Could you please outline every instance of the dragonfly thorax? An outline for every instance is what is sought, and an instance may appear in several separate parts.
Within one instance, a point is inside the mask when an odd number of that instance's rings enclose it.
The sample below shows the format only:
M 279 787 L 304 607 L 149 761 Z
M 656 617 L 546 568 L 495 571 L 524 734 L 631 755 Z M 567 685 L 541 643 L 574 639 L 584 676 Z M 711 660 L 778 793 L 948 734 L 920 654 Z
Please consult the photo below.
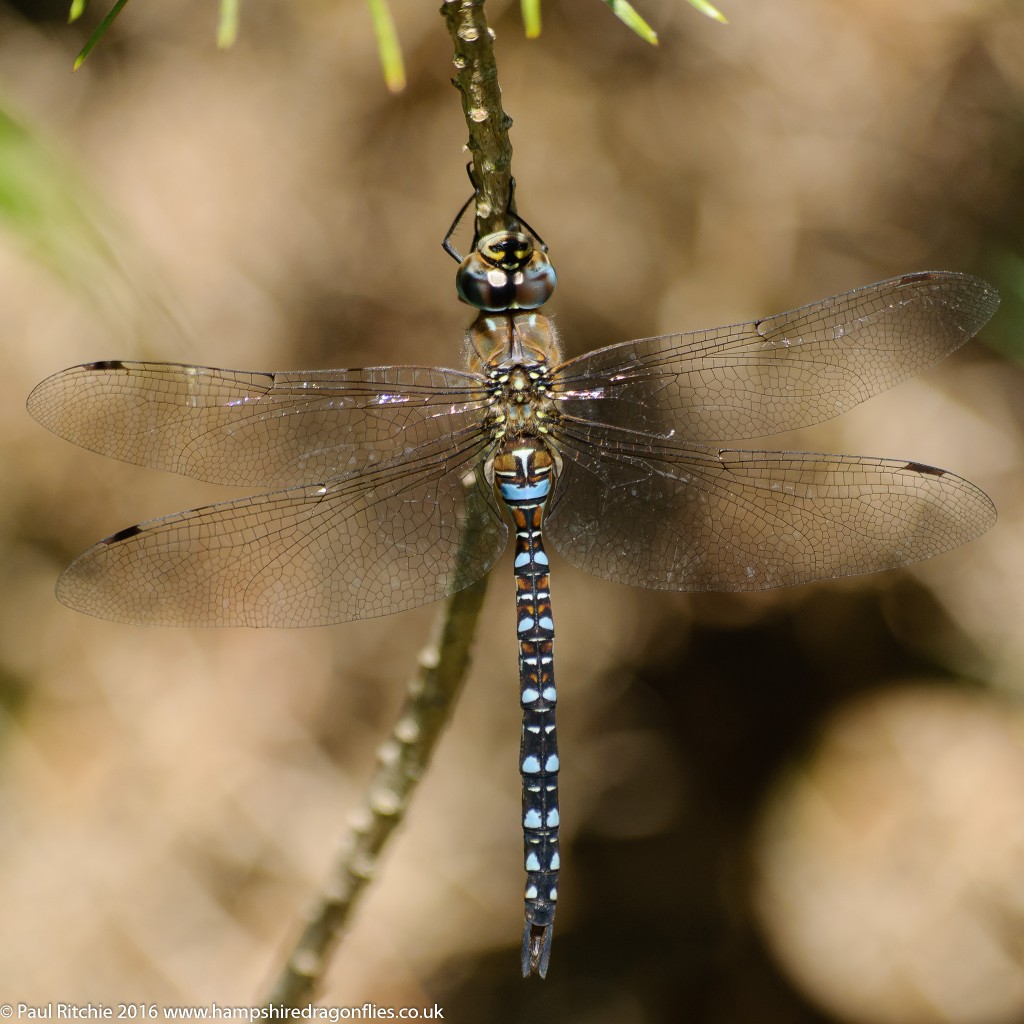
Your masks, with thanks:
M 522 311 L 488 315 L 483 313 L 469 326 L 466 336 L 466 361 L 469 371 L 489 375 L 492 370 L 510 369 L 516 366 L 556 365 L 562 361 L 560 345 L 551 320 L 542 313 Z
M 547 254 L 535 245 L 530 236 L 521 231 L 501 231 L 485 236 L 461 263 L 457 272 L 456 285 L 460 300 L 485 312 L 495 312 L 518 309 L 531 310 L 543 305 L 550 297 L 556 284 L 556 275 Z
M 506 368 L 493 368 L 488 375 L 491 383 L 492 409 L 490 420 L 492 435 L 495 440 L 515 441 L 538 437 L 547 433 L 558 414 L 550 395 L 551 380 L 548 366 L 541 364 L 521 364 Z

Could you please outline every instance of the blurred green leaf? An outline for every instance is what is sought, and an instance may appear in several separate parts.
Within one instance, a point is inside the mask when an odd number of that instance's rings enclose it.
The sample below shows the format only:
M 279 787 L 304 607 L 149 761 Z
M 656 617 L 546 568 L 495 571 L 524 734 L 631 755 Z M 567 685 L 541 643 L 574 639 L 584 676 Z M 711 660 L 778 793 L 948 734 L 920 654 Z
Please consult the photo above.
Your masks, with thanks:
M 240 5 L 240 0 L 221 0 L 217 32 L 217 46 L 221 49 L 227 49 L 234 45 L 237 39 L 239 25 Z
M 124 312 L 146 303 L 147 315 L 165 317 L 162 302 L 148 280 L 148 263 L 121 230 L 116 217 L 75 173 L 71 165 L 42 141 L 37 134 L 0 106 L 0 231 L 16 241 L 32 259 L 93 305 L 111 324 L 123 322 Z
M 368 0 L 381 63 L 387 88 L 393 93 L 401 92 L 405 88 L 406 80 L 404 66 L 400 46 L 391 13 L 385 0 Z
M 980 264 L 981 274 L 994 282 L 1000 292 L 1000 307 L 994 319 L 980 336 L 981 341 L 990 347 L 1020 364 L 1024 364 L 1024 255 L 1005 246 L 996 246 Z
M 129 0 L 116 0 L 115 4 L 93 32 L 77 57 L 73 66 L 75 71 L 79 68 L 93 48 L 114 21 Z
M 0 108 L 0 227 L 15 236 L 37 260 L 66 280 L 73 281 L 83 268 L 82 253 L 89 252 L 88 262 L 109 257 L 109 248 L 80 204 L 81 187 L 75 184 L 70 173 L 30 130 Z
M 26 254 L 94 308 L 113 331 L 130 331 L 133 338 L 139 336 L 138 324 L 145 324 L 146 339 L 157 338 L 161 330 L 172 329 L 178 337 L 183 333 L 165 296 L 161 275 L 154 274 L 149 252 L 139 247 L 133 233 L 125 230 L 117 215 L 75 170 L 74 164 L 49 145 L 31 127 L 11 114 L 0 96 L 0 232 L 16 242 Z
M 72 0 L 70 7 L 68 20 L 69 24 L 77 20 L 84 12 L 87 0 Z

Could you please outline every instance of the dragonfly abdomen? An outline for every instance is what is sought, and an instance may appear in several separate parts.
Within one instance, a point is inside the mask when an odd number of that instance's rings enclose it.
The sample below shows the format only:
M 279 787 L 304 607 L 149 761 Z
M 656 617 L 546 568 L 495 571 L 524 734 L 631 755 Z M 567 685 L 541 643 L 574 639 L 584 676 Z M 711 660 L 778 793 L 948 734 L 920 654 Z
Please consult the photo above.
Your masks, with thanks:
M 497 489 L 514 522 L 516 539 L 514 561 L 521 702 L 523 715 L 520 762 L 523 785 L 522 801 L 526 882 L 522 968 L 524 976 L 537 972 L 542 978 L 547 972 L 556 902 L 559 862 L 558 755 L 555 717 L 556 693 L 553 666 L 553 629 L 548 561 L 543 542 L 542 527 L 543 511 L 553 483 L 554 459 L 542 445 L 508 449 L 495 458 L 493 468 Z

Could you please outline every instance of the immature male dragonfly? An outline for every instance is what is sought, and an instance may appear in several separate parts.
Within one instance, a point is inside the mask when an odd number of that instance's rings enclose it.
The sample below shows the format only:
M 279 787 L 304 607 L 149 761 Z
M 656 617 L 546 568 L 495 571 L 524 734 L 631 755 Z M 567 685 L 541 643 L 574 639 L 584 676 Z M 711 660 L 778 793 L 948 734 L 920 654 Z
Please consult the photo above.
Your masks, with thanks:
M 904 460 L 734 448 L 733 444 L 829 419 L 932 365 L 967 341 L 990 319 L 999 302 L 994 288 L 979 279 L 945 271 L 908 274 L 750 323 L 626 342 L 563 360 L 551 321 L 538 311 L 556 284 L 545 246 L 522 222 L 477 240 L 456 274 L 458 295 L 480 311 L 466 335 L 467 370 L 406 366 L 268 373 L 157 363 L 103 361 L 70 368 L 40 383 L 27 400 L 30 414 L 58 435 L 109 457 L 216 483 L 274 490 L 128 527 L 90 548 L 65 569 L 56 589 L 70 608 L 120 622 L 184 626 L 314 626 L 395 613 L 451 594 L 487 573 L 500 555 L 513 524 L 522 721 L 521 751 L 526 884 L 522 971 L 547 974 L 559 867 L 553 630 L 545 536 L 571 564 L 601 577 L 651 589 L 752 591 L 899 566 L 953 549 L 991 528 L 996 511 L 983 491 L 952 473 Z M 475 545 L 460 543 L 465 530 L 476 533 Z

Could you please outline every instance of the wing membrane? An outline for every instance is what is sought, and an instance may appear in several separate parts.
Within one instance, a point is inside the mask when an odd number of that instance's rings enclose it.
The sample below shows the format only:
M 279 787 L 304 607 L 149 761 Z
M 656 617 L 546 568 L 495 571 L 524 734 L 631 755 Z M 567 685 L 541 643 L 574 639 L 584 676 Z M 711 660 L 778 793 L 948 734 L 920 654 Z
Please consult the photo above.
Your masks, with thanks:
M 507 530 L 485 489 L 478 486 L 472 471 L 484 449 L 484 442 L 474 435 L 449 437 L 360 476 L 325 484 L 292 488 L 193 510 L 131 527 L 90 548 L 71 564 L 58 581 L 58 597 L 69 607 L 101 618 L 140 624 L 203 626 L 313 626 L 389 614 L 433 601 L 469 585 L 487 571 L 504 548 Z
M 283 373 L 262 373 L 173 364 L 112 361 L 74 367 L 49 377 L 35 388 L 28 399 L 28 411 L 49 430 L 83 447 L 121 461 L 166 470 L 213 483 L 270 488 L 320 482 L 364 470 L 432 440 L 448 436 L 479 421 L 486 406 L 486 392 L 478 378 L 460 371 L 426 367 L 392 367 Z
M 583 354 L 557 369 L 555 396 L 569 416 L 662 434 L 674 433 L 690 442 L 715 444 L 760 437 L 825 421 L 924 370 L 965 343 L 990 319 L 998 304 L 997 292 L 984 281 L 958 273 L 924 272 L 884 281 L 758 321 L 704 331 L 632 341 Z
M 896 567 L 950 550 L 984 533 L 995 521 L 995 509 L 987 496 L 970 482 L 944 471 L 900 460 L 795 452 L 714 449 L 591 424 L 562 421 L 557 434 L 564 460 L 547 525 L 548 536 L 567 560 L 593 574 L 630 585 L 675 591 L 758 590 Z

